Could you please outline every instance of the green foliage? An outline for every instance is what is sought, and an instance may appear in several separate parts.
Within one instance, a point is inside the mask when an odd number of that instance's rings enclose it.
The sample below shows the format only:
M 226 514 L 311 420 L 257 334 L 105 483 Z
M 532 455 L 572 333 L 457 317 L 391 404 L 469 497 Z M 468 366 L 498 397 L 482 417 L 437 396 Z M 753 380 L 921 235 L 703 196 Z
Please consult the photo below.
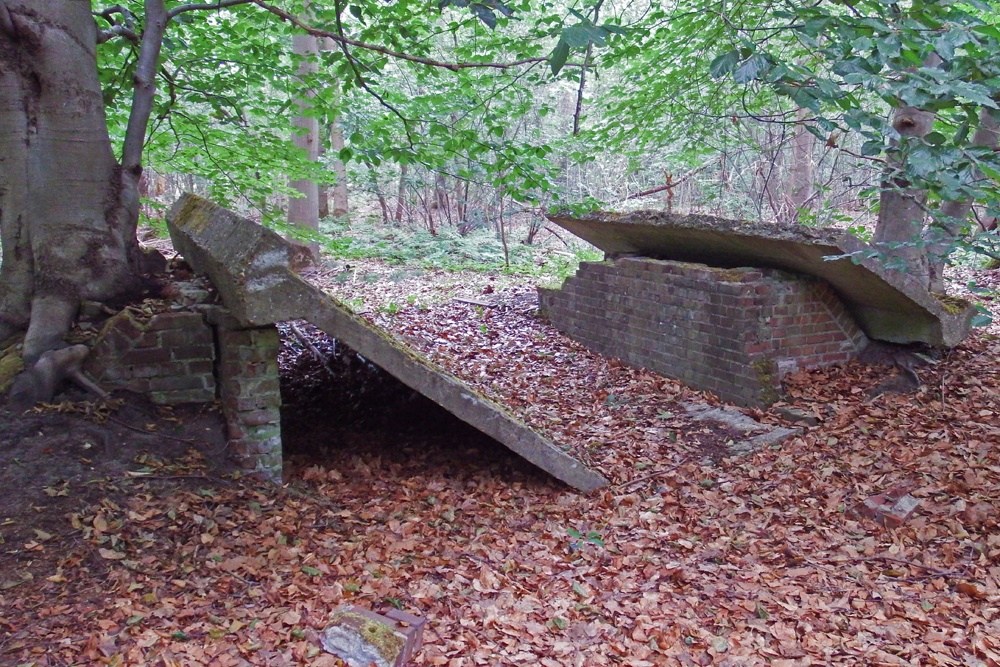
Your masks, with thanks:
M 567 533 L 573 540 L 570 545 L 570 551 L 576 551 L 584 544 L 589 544 L 603 548 L 605 545 L 603 538 L 599 532 L 591 530 L 584 533 L 572 528 L 568 528 Z
M 552 252 L 543 247 L 517 243 L 510 246 L 510 267 L 505 267 L 503 248 L 495 233 L 487 229 L 477 229 L 463 237 L 452 228 L 443 229 L 434 235 L 424 230 L 412 230 L 386 227 L 366 221 L 351 223 L 328 220 L 321 223 L 321 233 L 318 238 L 325 252 L 335 257 L 346 260 L 368 258 L 383 260 L 401 265 L 451 270 L 500 271 L 526 275 L 536 275 L 543 279 L 561 281 L 573 273 L 580 261 L 595 261 L 601 258 L 601 252 L 591 249 L 579 249 L 574 252 Z
M 861 156 L 894 165 L 894 172 L 887 174 L 882 187 L 916 188 L 929 193 L 929 212 L 942 227 L 959 221 L 946 219 L 937 204 L 949 201 L 972 201 L 988 215 L 1000 215 L 1000 153 L 972 142 L 983 109 L 997 117 L 1000 113 L 1000 41 L 996 10 L 986 2 L 919 2 L 903 5 L 864 0 L 848 4 L 832 2 L 778 4 L 767 20 L 773 35 L 760 40 L 758 29 L 739 30 L 737 43 L 722 51 L 711 61 L 710 72 L 718 79 L 727 77 L 754 90 L 769 90 L 816 115 L 810 130 L 823 139 L 841 133 L 861 136 Z M 901 136 L 893 126 L 892 109 L 911 107 L 934 113 L 934 129 L 924 137 Z

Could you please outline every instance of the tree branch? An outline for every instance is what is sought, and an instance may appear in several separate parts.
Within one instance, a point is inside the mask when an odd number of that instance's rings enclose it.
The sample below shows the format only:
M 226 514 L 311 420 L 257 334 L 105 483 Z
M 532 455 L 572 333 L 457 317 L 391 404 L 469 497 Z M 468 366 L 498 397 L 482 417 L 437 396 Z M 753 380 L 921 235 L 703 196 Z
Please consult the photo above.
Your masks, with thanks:
M 341 41 L 330 39 L 338 43 L 354 74 L 356 81 L 360 87 L 371 95 L 384 107 L 399 118 L 402 123 L 404 131 L 411 146 L 415 144 L 410 132 L 410 121 L 393 105 L 381 96 L 378 92 L 371 88 L 363 76 L 353 55 L 350 51 L 345 37 L 341 18 L 342 6 L 340 0 L 335 0 L 335 9 L 336 25 L 338 36 L 342 38 Z
M 168 12 L 168 20 L 173 18 L 180 14 L 191 11 L 217 10 L 228 7 L 246 4 L 252 4 L 255 0 L 218 0 L 217 2 L 203 3 L 192 3 L 175 7 Z
M 148 123 L 155 95 L 155 81 L 164 34 L 169 18 L 163 0 L 145 0 L 145 16 L 146 20 L 134 77 L 133 101 L 125 135 L 122 157 L 122 167 L 137 178 L 141 172 L 141 161 Z
M 683 183 L 693 176 L 707 168 L 709 164 L 705 164 L 689 171 L 678 179 L 667 184 L 659 186 L 640 192 L 629 195 L 624 200 L 636 199 L 644 197 L 671 189 Z
M 583 66 L 580 71 L 579 81 L 577 93 L 575 109 L 573 117 L 573 136 L 579 135 L 586 81 L 587 68 L 590 66 L 593 52 L 593 43 L 588 43 L 586 51 Z M 593 10 L 593 18 L 592 23 L 596 24 L 599 19 L 599 14 L 604 0 L 598 0 Z
M 342 45 L 350 46 L 382 54 L 397 59 L 453 71 L 478 68 L 506 70 L 529 64 L 545 62 L 548 60 L 542 57 L 528 58 L 506 63 L 492 62 L 446 62 L 393 50 L 385 47 L 353 39 L 340 34 L 309 25 L 293 15 L 262 0 L 249 0 L 250 2 L 275 15 L 294 26 L 312 35 L 329 39 Z M 577 64 L 565 66 L 583 66 Z
M 102 44 L 117 36 L 122 36 L 132 43 L 138 45 L 140 44 L 140 39 L 137 33 L 130 28 L 122 24 L 116 24 L 109 28 L 98 31 L 97 43 Z

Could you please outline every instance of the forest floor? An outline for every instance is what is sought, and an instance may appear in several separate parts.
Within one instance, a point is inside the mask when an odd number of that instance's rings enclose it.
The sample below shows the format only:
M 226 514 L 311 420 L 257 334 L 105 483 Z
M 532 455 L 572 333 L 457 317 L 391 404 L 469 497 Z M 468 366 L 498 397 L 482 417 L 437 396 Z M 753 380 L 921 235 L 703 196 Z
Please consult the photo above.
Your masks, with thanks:
M 856 363 L 787 377 L 787 403 L 814 418 L 799 436 L 743 456 L 728 455 L 729 433 L 691 421 L 683 405 L 718 401 L 656 375 L 587 352 L 535 317 L 531 281 L 510 276 L 406 269 L 366 260 L 332 263 L 308 276 L 442 364 L 514 409 L 612 480 L 608 488 L 583 496 L 560 484 L 303 323 L 282 325 L 283 424 L 289 463 L 284 486 L 268 488 L 227 468 L 219 415 L 211 409 L 161 409 L 125 395 L 103 405 L 71 400 L 18 416 L 0 409 L 0 665 L 339 665 L 315 639 L 332 609 L 344 604 L 403 609 L 428 618 L 419 665 L 975 665 L 1000 666 L 1000 341 L 995 328 L 980 332 L 920 373 L 922 386 L 912 394 L 880 393 L 888 369 Z M 852 512 L 866 497 L 902 488 L 920 503 L 901 527 L 887 528 Z M 764 423 L 784 424 L 774 410 L 746 412 Z M 1000 284 L 999 272 L 979 272 L 980 285 Z

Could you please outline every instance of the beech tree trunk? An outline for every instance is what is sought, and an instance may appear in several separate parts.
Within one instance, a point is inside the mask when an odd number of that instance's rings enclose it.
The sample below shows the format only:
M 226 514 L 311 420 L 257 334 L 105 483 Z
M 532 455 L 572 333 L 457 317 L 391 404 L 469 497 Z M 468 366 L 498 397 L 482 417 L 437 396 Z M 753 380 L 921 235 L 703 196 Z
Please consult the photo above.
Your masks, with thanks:
M 97 31 L 89 2 L 78 0 L 0 0 L 0 241 L 3 255 L 0 270 L 0 340 L 26 329 L 23 355 L 29 368 L 46 352 L 64 346 L 63 339 L 75 320 L 81 300 L 107 300 L 133 287 L 136 276 L 139 163 L 119 165 L 111 150 L 96 62 Z
M 941 207 L 941 212 L 946 218 L 945 222 L 939 226 L 931 226 L 927 231 L 930 283 L 931 291 L 945 292 L 944 269 L 952 244 L 966 232 L 965 226 L 972 210 L 972 201 L 968 199 L 955 201 L 945 201 Z M 989 148 L 995 151 L 1000 147 L 1000 117 L 984 106 L 979 115 L 979 125 L 972 139 L 972 146 L 982 148 Z M 975 174 L 973 178 L 982 178 L 982 174 Z
M 319 187 L 315 181 L 307 179 L 297 179 L 290 182 L 290 187 L 298 192 L 299 196 L 289 199 L 287 218 L 289 223 L 311 231 L 319 231 Z M 309 160 L 313 162 L 318 161 L 320 144 L 318 119 L 308 112 L 312 104 L 313 94 L 307 93 L 295 102 L 298 112 L 292 123 L 296 129 L 292 137 L 293 143 L 307 152 Z M 293 35 L 293 52 L 302 59 L 298 67 L 298 75 L 304 78 L 317 72 L 318 39 L 314 36 L 304 33 Z M 310 260 L 314 261 L 318 259 L 319 249 L 317 244 L 303 244 L 293 239 L 292 242 L 306 250 Z
M 799 108 L 796 113 L 796 121 L 790 147 L 790 161 L 785 189 L 785 199 L 781 218 L 786 222 L 794 222 L 798 220 L 801 213 L 809 208 L 814 194 L 814 169 L 813 154 L 816 138 L 806 127 L 810 113 L 808 109 Z
M 336 179 L 332 189 L 332 214 L 335 218 L 349 214 L 349 198 L 346 166 L 339 156 L 345 145 L 343 128 L 339 116 L 330 124 L 330 136 L 331 148 L 334 155 L 332 166 Z
M 890 152 L 881 194 L 878 218 L 873 240 L 882 253 L 887 267 L 907 274 L 917 279 L 922 285 L 929 286 L 929 267 L 927 254 L 922 242 L 926 213 L 927 192 L 914 187 L 898 172 L 904 164 Z M 894 113 L 893 126 L 902 137 L 924 137 L 930 132 L 934 119 L 934 113 L 910 107 L 901 107 Z

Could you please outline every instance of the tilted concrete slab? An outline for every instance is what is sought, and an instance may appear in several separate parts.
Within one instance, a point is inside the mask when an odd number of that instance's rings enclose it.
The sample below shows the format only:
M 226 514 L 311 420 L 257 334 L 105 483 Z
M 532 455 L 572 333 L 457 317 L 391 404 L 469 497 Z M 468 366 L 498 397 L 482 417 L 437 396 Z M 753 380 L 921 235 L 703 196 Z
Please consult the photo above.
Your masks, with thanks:
M 174 205 L 166 217 L 173 245 L 197 272 L 206 274 L 218 290 L 226 308 L 245 326 L 261 326 L 288 320 L 305 319 L 348 346 L 398 379 L 556 478 L 581 491 L 591 491 L 607 484 L 606 479 L 527 426 L 505 408 L 352 312 L 335 299 L 305 282 L 289 268 L 291 246 L 277 234 L 208 201 L 186 193 Z
M 579 217 L 561 214 L 549 215 L 551 221 L 599 248 L 612 257 L 633 254 L 659 259 L 695 262 L 717 267 L 770 267 L 816 276 L 831 284 L 869 338 L 898 343 L 921 342 L 937 346 L 954 347 L 968 335 L 974 308 L 965 301 L 933 295 L 904 273 L 885 269 L 878 260 L 870 257 L 872 248 L 847 233 L 794 226 L 763 225 L 699 215 L 677 215 L 654 211 L 639 211 L 624 214 L 601 212 Z M 827 256 L 855 255 L 856 259 L 826 260 Z

